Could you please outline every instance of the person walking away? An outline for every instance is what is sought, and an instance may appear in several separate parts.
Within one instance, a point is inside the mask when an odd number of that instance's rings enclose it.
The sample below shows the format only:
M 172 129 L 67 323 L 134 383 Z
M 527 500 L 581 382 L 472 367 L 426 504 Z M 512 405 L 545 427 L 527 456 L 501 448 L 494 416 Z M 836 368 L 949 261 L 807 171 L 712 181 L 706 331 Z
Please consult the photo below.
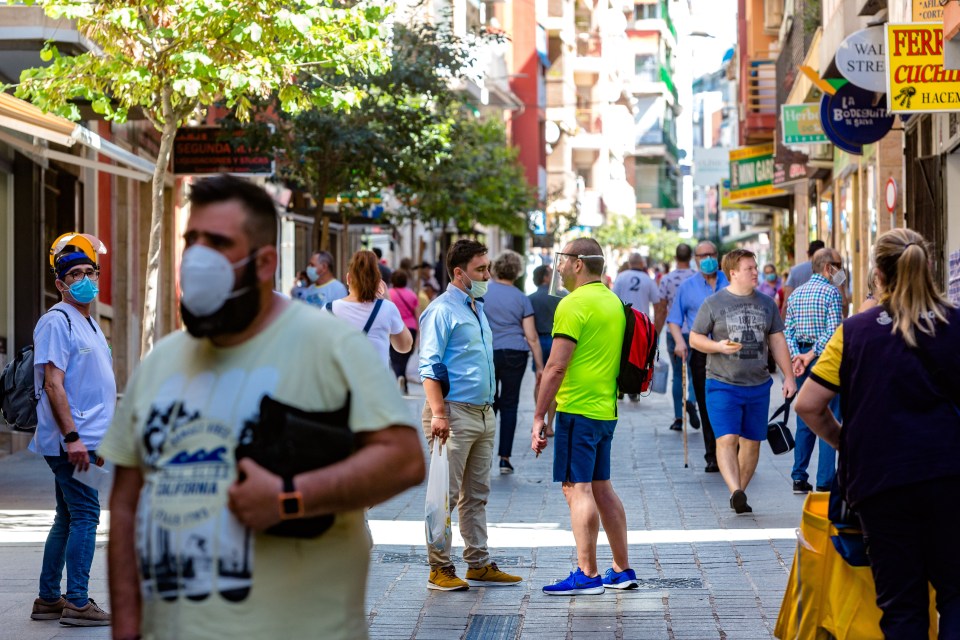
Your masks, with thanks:
M 591 238 L 579 238 L 567 244 L 558 256 L 557 271 L 569 293 L 558 305 L 554 325 L 554 344 L 541 384 L 532 427 L 532 448 L 538 455 L 547 445 L 544 417 L 551 401 L 556 399 L 558 407 L 552 480 L 560 483 L 570 510 L 572 529 L 575 537 L 578 567 L 567 578 L 543 587 L 544 594 L 557 596 L 601 594 L 606 588 L 631 589 L 639 587 L 634 570 L 629 566 L 625 510 L 610 480 L 612 442 L 617 421 L 617 381 L 620 352 L 626 323 L 622 303 L 602 282 L 604 259 L 599 244 Z M 613 556 L 613 564 L 602 577 L 598 571 L 596 548 L 601 523 L 606 534 Z
M 690 333 L 691 347 L 707 355 L 706 399 L 711 422 L 717 439 L 717 459 L 721 474 L 731 493 L 730 506 L 739 514 L 753 512 L 747 501 L 746 489 L 755 471 L 759 459 L 760 443 L 765 440 L 772 379 L 768 367 L 768 348 L 784 375 L 783 396 L 788 399 L 794 395 L 796 386 L 779 313 L 772 299 L 756 291 L 758 273 L 755 254 L 738 248 L 724 256 L 724 269 L 730 281 L 729 286 L 706 299 L 698 312 Z
M 296 289 L 290 293 L 295 298 L 319 307 L 323 307 L 330 302 L 346 297 L 348 293 L 347 289 L 334 275 L 334 264 L 332 255 L 324 250 L 312 255 L 305 271 L 309 282 L 308 286 Z
M 665 337 L 673 374 L 672 393 L 675 419 L 669 428 L 679 432 L 682 428 L 682 411 L 686 408 L 692 429 L 700 429 L 700 422 L 696 407 L 696 395 L 693 382 L 692 369 L 689 365 L 689 352 L 683 360 L 676 354 L 676 341 L 669 330 Z M 662 276 L 659 286 L 660 301 L 655 305 L 655 327 L 658 336 L 665 323 L 667 314 L 673 303 L 680 285 L 688 279 L 698 274 L 690 265 L 692 250 L 688 244 L 681 243 L 675 249 L 676 268 Z M 688 363 L 687 374 L 689 379 L 688 398 L 684 406 L 682 395 L 682 375 L 684 361 Z M 681 328 L 681 334 L 685 342 L 689 342 L 689 326 L 685 324 Z
M 89 309 L 98 294 L 99 270 L 98 255 L 107 251 L 99 239 L 88 234 L 70 233 L 58 237 L 51 249 L 51 264 L 62 299 L 40 318 L 34 330 L 34 390 L 39 399 L 37 406 L 37 428 L 29 450 L 43 456 L 54 476 L 56 507 L 54 520 L 45 542 L 39 582 L 39 594 L 33 604 L 31 618 L 35 620 L 58 619 L 63 626 L 108 626 L 112 617 L 89 596 L 89 578 L 96 545 L 96 532 L 100 516 L 99 492 L 74 478 L 75 470 L 86 471 L 90 464 L 103 464 L 96 452 L 113 416 L 116 399 L 116 388 L 110 347 Z M 64 566 L 67 574 L 67 589 L 64 595 L 61 589 Z
M 537 288 L 535 292 L 528 296 L 534 312 L 534 321 L 542 353 L 542 360 L 544 364 L 549 360 L 553 341 L 552 335 L 555 312 L 561 297 L 549 295 L 549 286 L 553 273 L 551 265 L 542 264 L 534 269 L 532 276 Z M 556 410 L 556 404 L 554 400 L 549 406 L 546 416 L 546 437 L 554 437 L 554 418 Z M 534 404 L 540 389 L 537 385 L 534 390 Z M 535 373 L 536 362 L 531 365 Z
M 667 325 L 675 345 L 673 353 L 681 362 L 689 357 L 689 366 L 693 380 L 694 393 L 698 407 L 705 449 L 705 472 L 719 472 L 716 454 L 716 440 L 708 412 L 705 396 L 707 354 L 693 349 L 688 349 L 690 329 L 704 300 L 727 286 L 728 281 L 724 273 L 718 269 L 717 249 L 711 242 L 705 241 L 698 244 L 695 251 L 699 274 L 684 281 L 677 290 L 676 296 L 667 315 Z
M 101 447 L 103 455 L 117 465 L 111 500 L 111 525 L 108 553 L 114 638 L 194 639 L 315 637 L 321 628 L 324 639 L 361 640 L 368 636 L 364 600 L 371 545 L 363 511 L 423 481 L 425 469 L 421 443 L 391 376 L 364 335 L 320 309 L 289 301 L 272 290 L 278 263 L 276 209 L 270 196 L 258 185 L 220 174 L 191 184 L 180 274 L 180 309 L 186 331 L 175 332 L 159 342 L 131 378 L 114 421 Z M 258 424 L 267 406 L 295 417 L 325 411 L 328 429 L 341 428 L 352 434 L 352 448 L 342 450 L 344 459 L 328 466 L 281 478 L 248 457 L 235 460 L 241 432 Z M 273 526 L 332 514 L 332 525 L 317 538 L 283 537 L 269 533 Z M 230 272 L 230 281 L 208 276 Z
M 631 253 L 628 259 L 628 268 L 619 274 L 613 284 L 612 290 L 624 304 L 631 304 L 633 308 L 651 317 L 651 305 L 660 302 L 660 294 L 655 281 L 647 273 L 645 259 L 638 253 Z M 639 397 L 637 394 L 629 394 L 630 401 L 638 401 Z M 622 398 L 622 394 L 617 396 Z
M 784 300 L 787 300 L 796 288 L 807 282 L 813 276 L 812 259 L 814 254 L 821 249 L 825 247 L 825 243 L 821 240 L 814 240 L 809 243 L 807 253 L 808 260 L 798 264 L 789 270 L 789 274 L 785 284 L 783 286 L 783 294 Z M 785 316 L 786 308 L 784 304 L 781 309 L 781 316 Z
M 808 282 L 798 287 L 788 299 L 784 334 L 790 354 L 798 389 L 802 386 L 813 366 L 842 320 L 842 297 L 838 289 L 843 283 L 845 277 L 839 253 L 829 247 L 816 251 L 812 260 L 814 274 Z M 798 414 L 796 424 L 794 462 L 791 474 L 794 494 L 806 493 L 814 489 L 809 483 L 807 470 L 817 438 Z M 835 474 L 835 452 L 826 441 L 819 439 L 819 457 L 816 485 L 817 491 L 829 491 Z M 831 408 L 839 417 L 839 398 L 835 398 Z
M 930 253 L 922 236 L 910 229 L 894 229 L 881 235 L 874 248 L 880 305 L 845 319 L 830 339 L 801 391 L 796 410 L 813 432 L 839 450 L 839 486 L 848 504 L 859 516 L 882 615 L 879 624 L 884 637 L 893 640 L 929 637 L 930 585 L 935 590 L 940 638 L 960 638 L 960 560 L 955 551 L 956 532 L 960 526 L 960 378 L 956 365 L 960 347 L 960 311 L 942 294 L 930 266 Z M 842 426 L 829 407 L 837 394 L 842 395 Z
M 392 346 L 397 352 L 408 353 L 412 349 L 413 341 L 410 331 L 404 324 L 397 306 L 389 300 L 385 284 L 381 279 L 375 254 L 370 251 L 362 250 L 355 253 L 349 264 L 347 280 L 349 292 L 348 297 L 328 303 L 326 309 L 336 316 L 344 320 L 356 328 L 363 331 L 374 346 L 385 365 L 391 366 L 389 350 Z
M 492 263 L 493 278 L 484 297 L 484 307 L 493 337 L 493 348 L 496 388 L 493 405 L 494 413 L 500 416 L 499 469 L 501 474 L 511 474 L 514 470 L 510 460 L 516 427 L 521 384 L 528 360 L 528 354 L 532 354 L 537 386 L 540 382 L 544 365 L 531 302 L 514 283 L 523 270 L 523 259 L 517 252 L 506 250 Z
M 447 271 L 450 281 L 447 289 L 430 304 L 420 317 L 421 338 L 419 368 L 426 398 L 422 414 L 423 429 L 430 449 L 436 440 L 446 446 L 450 475 L 450 509 L 458 508 L 460 532 L 465 544 L 463 555 L 468 567 L 465 581 L 457 576 L 450 555 L 452 540 L 448 537 L 444 549 L 438 550 L 428 544 L 430 571 L 427 588 L 444 591 L 465 590 L 471 586 L 506 586 L 518 584 L 522 578 L 502 572 L 491 559 L 487 545 L 486 505 L 490 489 L 490 471 L 496 427 L 492 406 L 495 390 L 492 334 L 482 299 L 487 291 L 490 274 L 486 246 L 472 240 L 459 240 L 450 247 L 447 257 Z
M 383 258 L 383 253 L 381 247 L 373 247 L 372 251 L 376 257 L 378 269 L 380 273 L 382 281 L 386 283 L 390 282 L 392 274 L 392 270 L 386 265 L 386 262 Z
M 411 336 L 411 343 L 415 345 L 418 332 L 418 317 L 417 310 L 419 302 L 417 295 L 408 287 L 409 281 L 407 272 L 403 270 L 396 270 L 391 277 L 391 286 L 389 294 L 391 300 L 399 310 L 401 317 Z M 398 381 L 399 387 L 405 395 L 409 393 L 408 384 L 406 374 L 408 363 L 412 354 L 412 348 L 404 352 L 397 351 L 391 343 L 390 352 L 390 360 L 393 371 Z

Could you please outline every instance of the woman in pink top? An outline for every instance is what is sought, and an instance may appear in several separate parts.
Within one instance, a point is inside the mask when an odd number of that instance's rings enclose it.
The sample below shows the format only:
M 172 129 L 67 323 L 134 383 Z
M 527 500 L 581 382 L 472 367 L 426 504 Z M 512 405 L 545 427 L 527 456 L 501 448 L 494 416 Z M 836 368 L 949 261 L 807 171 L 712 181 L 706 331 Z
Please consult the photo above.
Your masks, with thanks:
M 415 341 L 418 333 L 418 323 L 417 310 L 419 302 L 416 293 L 407 288 L 408 276 L 405 271 L 397 270 L 391 275 L 391 283 L 392 287 L 389 291 L 390 298 L 400 311 L 401 318 Z M 391 347 L 390 352 L 391 365 L 400 385 L 403 394 L 409 393 L 405 374 L 408 362 L 412 353 L 412 349 L 405 353 L 400 353 Z

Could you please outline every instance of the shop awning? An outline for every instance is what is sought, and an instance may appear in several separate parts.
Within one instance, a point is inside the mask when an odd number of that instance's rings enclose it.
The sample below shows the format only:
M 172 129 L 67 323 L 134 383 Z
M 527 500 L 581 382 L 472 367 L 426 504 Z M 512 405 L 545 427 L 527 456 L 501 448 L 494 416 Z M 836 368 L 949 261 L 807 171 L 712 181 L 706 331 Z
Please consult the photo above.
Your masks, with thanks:
M 83 126 L 61 117 L 45 113 L 30 103 L 5 93 L 0 93 L 0 140 L 29 154 L 43 158 L 69 163 L 143 181 L 151 180 L 155 165 L 150 161 L 140 157 L 101 137 Z M 123 166 L 118 166 L 76 155 L 53 150 L 43 145 L 28 141 L 8 132 L 15 132 L 67 147 L 79 143 L 113 160 Z

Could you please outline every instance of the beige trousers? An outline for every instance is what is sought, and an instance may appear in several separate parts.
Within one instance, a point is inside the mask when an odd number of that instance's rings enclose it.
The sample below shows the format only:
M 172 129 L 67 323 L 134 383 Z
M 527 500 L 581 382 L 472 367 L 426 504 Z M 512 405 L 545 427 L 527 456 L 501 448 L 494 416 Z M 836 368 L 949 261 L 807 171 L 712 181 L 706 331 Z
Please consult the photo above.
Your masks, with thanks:
M 458 510 L 459 529 L 465 543 L 464 559 L 471 568 L 478 568 L 488 564 L 486 506 L 490 491 L 490 475 L 496 428 L 496 421 L 491 405 L 475 405 L 453 402 L 445 402 L 445 411 L 449 421 L 450 435 L 446 442 L 450 476 L 449 483 L 449 496 L 451 511 Z M 428 546 L 428 555 L 431 569 L 451 565 L 450 554 L 452 541 L 448 539 L 443 553 Z M 428 446 L 432 446 L 432 414 L 429 404 L 425 402 L 422 414 L 422 423 Z

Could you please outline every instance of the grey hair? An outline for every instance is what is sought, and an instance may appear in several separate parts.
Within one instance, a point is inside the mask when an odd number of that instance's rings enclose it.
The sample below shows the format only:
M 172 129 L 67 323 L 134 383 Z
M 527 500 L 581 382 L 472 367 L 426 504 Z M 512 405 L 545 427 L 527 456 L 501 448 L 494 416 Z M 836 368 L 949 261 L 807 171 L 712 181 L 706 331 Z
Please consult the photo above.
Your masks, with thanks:
M 523 270 L 523 257 L 518 253 L 511 250 L 505 250 L 496 259 L 492 265 L 492 270 L 495 276 L 502 279 L 513 281 L 517 279 Z

